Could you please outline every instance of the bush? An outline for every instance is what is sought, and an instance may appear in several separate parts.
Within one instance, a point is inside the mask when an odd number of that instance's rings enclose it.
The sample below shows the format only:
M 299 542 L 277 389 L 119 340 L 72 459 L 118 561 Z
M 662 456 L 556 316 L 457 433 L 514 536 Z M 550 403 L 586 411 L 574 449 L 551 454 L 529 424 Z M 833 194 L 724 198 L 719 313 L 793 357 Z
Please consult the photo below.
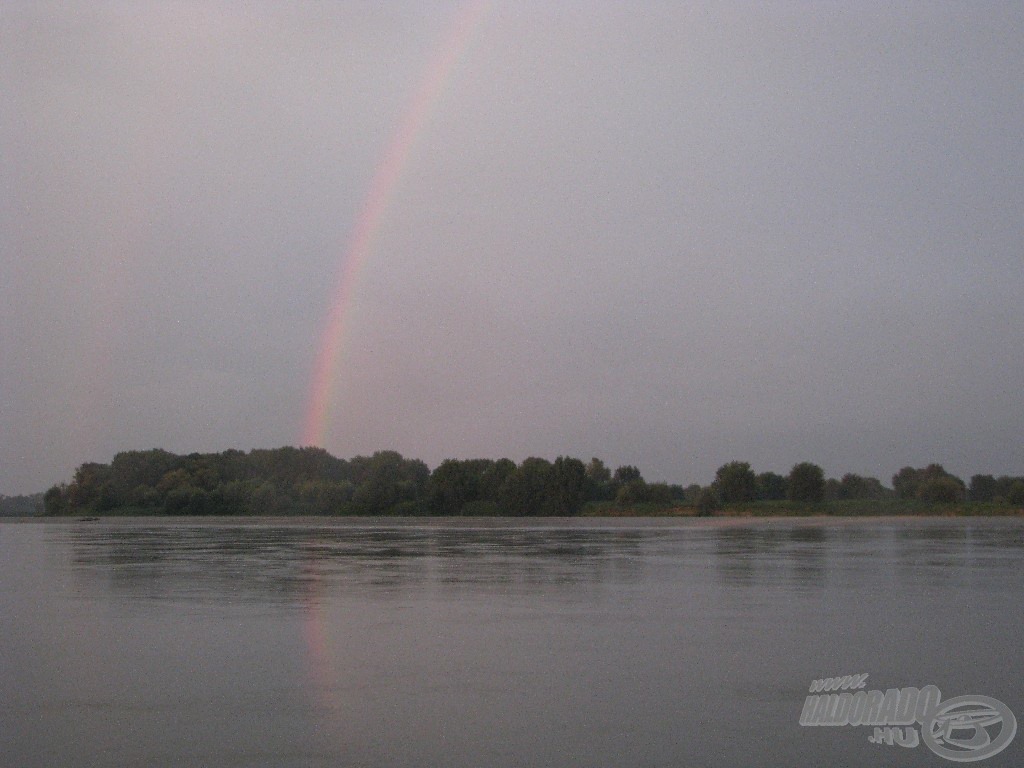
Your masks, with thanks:
M 916 495 L 919 500 L 934 503 L 956 503 L 964 500 L 964 486 L 951 477 L 937 477 L 923 481 L 917 488 Z
M 503 513 L 500 507 L 495 501 L 487 500 L 477 500 L 465 503 L 461 509 L 460 514 L 464 516 L 483 517 L 501 516 Z
M 176 488 L 167 494 L 164 505 L 165 513 L 171 515 L 203 515 L 213 513 L 213 505 L 207 492 L 193 486 L 188 485 Z
M 66 513 L 69 507 L 67 499 L 67 487 L 63 485 L 55 485 L 48 490 L 44 495 L 43 500 L 45 514 L 50 515 L 58 515 Z
M 664 482 L 648 483 L 647 490 L 647 501 L 652 503 L 663 504 L 669 504 L 673 502 L 674 498 L 673 487 Z
M 637 480 L 633 479 L 621 485 L 616 495 L 615 501 L 617 505 L 624 506 L 642 503 L 648 501 L 648 485 L 642 480 Z
M 787 482 L 787 495 L 790 501 L 819 503 L 824 498 L 825 482 L 822 468 L 812 463 L 804 462 L 795 465 L 790 472 Z
M 1024 504 L 1024 481 L 1018 480 L 1011 487 L 1007 495 L 1007 500 L 1010 504 L 1017 505 Z
M 950 494 L 948 487 L 944 490 L 937 489 L 924 491 L 924 487 L 938 480 L 950 480 L 958 486 L 957 500 L 963 500 L 966 493 L 966 487 L 962 480 L 945 471 L 942 465 L 933 463 L 924 468 L 916 469 L 909 467 L 902 468 L 893 478 L 893 488 L 899 498 L 929 500 L 924 497 L 937 493 L 942 497 Z
M 704 516 L 710 516 L 718 507 L 718 499 L 712 488 L 702 488 L 697 496 L 696 505 L 699 515 Z
M 722 502 L 727 503 L 741 503 L 754 500 L 756 496 L 756 477 L 747 462 L 733 461 L 720 467 L 716 472 L 715 487 Z

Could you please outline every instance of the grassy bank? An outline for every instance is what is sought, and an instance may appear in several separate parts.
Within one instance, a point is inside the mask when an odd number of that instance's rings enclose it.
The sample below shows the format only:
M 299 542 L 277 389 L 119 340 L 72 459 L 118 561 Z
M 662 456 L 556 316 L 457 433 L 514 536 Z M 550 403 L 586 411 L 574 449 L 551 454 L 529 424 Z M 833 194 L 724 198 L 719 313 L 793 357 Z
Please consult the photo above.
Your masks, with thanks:
M 779 517 L 862 517 L 907 516 L 927 517 L 1024 516 L 1024 508 L 1003 502 L 930 503 L 917 500 L 886 499 L 882 500 L 840 500 L 806 503 L 781 500 L 722 505 L 705 517 L 741 517 L 756 518 Z M 586 502 L 579 514 L 585 517 L 702 517 L 696 506 L 678 502 L 623 504 L 612 501 Z M 66 517 L 205 517 L 185 514 L 170 515 L 160 508 L 126 505 L 98 512 L 71 513 Z M 319 513 L 303 505 L 275 509 L 271 517 L 358 517 L 363 515 Z M 507 517 L 496 504 L 481 503 L 466 504 L 460 517 Z M 373 517 L 433 517 L 420 508 L 417 513 L 369 515 Z M 228 515 L 232 517 L 259 517 L 260 512 Z
M 793 517 L 826 516 L 844 517 L 877 516 L 965 517 L 976 516 L 1024 516 L 1024 508 L 1006 503 L 989 502 L 939 503 L 900 499 L 879 500 L 840 500 L 806 503 L 787 501 L 761 501 L 721 506 L 709 515 L 713 517 Z M 610 502 L 590 502 L 582 510 L 583 516 L 607 516 L 611 517 L 658 516 L 696 517 L 700 514 L 695 506 L 683 504 L 641 504 L 625 506 Z

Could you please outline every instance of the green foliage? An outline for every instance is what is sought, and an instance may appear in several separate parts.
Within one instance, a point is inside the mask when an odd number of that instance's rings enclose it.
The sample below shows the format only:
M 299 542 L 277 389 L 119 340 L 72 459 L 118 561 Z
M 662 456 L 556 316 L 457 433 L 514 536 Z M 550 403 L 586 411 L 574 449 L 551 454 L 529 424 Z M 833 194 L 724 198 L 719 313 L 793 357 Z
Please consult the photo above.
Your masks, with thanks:
M 0 494 L 0 517 L 7 516 L 36 516 L 45 512 L 44 492 L 26 495 L 15 495 L 11 496 Z
M 466 503 L 461 510 L 461 514 L 465 516 L 478 517 L 502 516 L 506 513 L 497 502 L 493 500 L 479 500 Z
M 893 478 L 893 488 L 897 496 L 904 499 L 923 498 L 921 494 L 947 496 L 951 495 L 949 483 L 957 485 L 957 501 L 963 501 L 966 495 L 966 488 L 962 480 L 946 472 L 942 465 L 933 463 L 924 468 L 918 469 L 910 467 L 903 467 Z M 936 483 L 941 480 L 950 482 Z
M 840 481 L 831 481 L 836 483 L 834 496 L 827 491 L 826 495 L 836 499 L 883 499 L 890 495 L 890 491 L 884 487 L 878 479 L 871 477 L 864 477 L 854 474 L 846 473 Z
M 640 471 L 637 467 L 630 465 L 616 467 L 612 480 L 614 484 L 619 485 L 643 479 Z
M 1024 480 L 1016 480 L 1009 489 L 1005 497 L 1008 503 L 1015 505 L 1024 505 Z
M 66 484 L 59 484 L 50 488 L 45 492 L 43 497 L 44 509 L 44 514 L 49 515 L 61 515 L 69 512 L 71 507 Z
M 1024 477 L 1001 476 L 996 479 L 995 500 L 1001 500 L 1008 501 L 1015 485 L 1019 482 L 1024 482 Z
M 723 503 L 741 503 L 751 501 L 756 498 L 756 477 L 748 462 L 732 461 L 720 467 L 716 472 L 714 487 L 718 497 Z
M 165 474 L 173 470 L 179 457 L 166 451 L 156 449 L 148 451 L 136 451 L 122 452 L 115 455 L 110 466 L 111 478 L 118 496 L 130 503 L 134 503 L 141 494 L 139 488 L 153 488 Z
M 914 498 L 916 494 L 917 486 L 919 482 L 918 470 L 908 466 L 904 466 L 892 477 L 892 485 L 897 497 L 903 499 Z
M 612 481 L 612 474 L 601 459 L 594 457 L 590 461 L 586 468 L 587 486 L 587 496 L 590 501 L 610 500 L 615 493 Z
M 516 470 L 508 475 L 501 487 L 495 500 L 505 514 L 528 516 L 565 516 L 578 514 L 587 498 L 587 482 L 586 469 L 580 460 L 567 457 L 558 457 L 553 464 L 542 458 L 531 457 L 524 460 Z
M 78 508 L 94 512 L 102 496 L 105 504 L 110 501 L 110 487 L 104 488 L 110 483 L 111 473 L 111 466 L 94 463 L 84 463 L 77 469 L 72 482 L 67 490 L 68 503 L 70 508 Z
M 615 501 L 618 506 L 623 507 L 635 506 L 640 504 L 659 505 L 668 505 L 677 499 L 672 487 L 662 482 L 650 484 L 641 479 L 630 481 L 620 486 L 616 494 Z M 682 488 L 678 488 L 681 496 Z
M 755 476 L 748 463 L 735 461 L 721 466 L 711 487 L 646 483 L 636 466 L 620 466 L 613 473 L 596 457 L 586 464 L 572 457 L 528 458 L 519 465 L 508 459 L 447 459 L 432 472 L 424 463 L 389 450 L 345 460 L 335 458 L 320 448 L 279 448 L 179 456 L 159 449 L 118 453 L 109 465 L 88 462 L 78 467 L 70 484 L 55 485 L 33 501 L 48 515 L 99 514 L 237 515 L 478 515 L 561 516 L 585 514 L 684 514 L 695 507 L 697 514 L 709 514 L 724 507 L 729 514 L 928 514 L 936 504 L 959 502 L 963 514 L 1007 514 L 1011 504 L 1024 505 L 1024 477 L 977 475 L 971 481 L 972 502 L 965 507 L 966 486 L 936 463 L 922 469 L 904 467 L 894 478 L 895 493 L 883 487 L 878 480 L 850 474 L 824 482 L 820 468 L 810 463 L 796 464 L 788 479 L 768 472 Z M 777 498 L 782 488 L 790 488 L 790 502 Z M 826 489 L 828 502 L 819 502 Z
M 916 497 L 922 501 L 934 503 L 954 503 L 964 501 L 965 490 L 962 483 L 958 483 L 954 477 L 931 477 L 924 480 L 917 486 Z
M 683 500 L 688 504 L 695 505 L 697 502 L 703 488 L 698 484 L 694 483 L 689 485 L 684 489 Z
M 458 515 L 471 514 L 464 508 L 477 503 L 496 503 L 503 485 L 509 476 L 517 470 L 515 464 L 506 458 L 495 461 L 487 459 L 461 460 L 447 459 L 438 466 L 430 476 L 426 484 L 426 503 L 431 514 L 444 515 Z
M 821 467 L 809 462 L 802 462 L 795 465 L 791 470 L 787 480 L 787 498 L 792 501 L 816 503 L 823 501 L 825 488 L 824 473 Z
M 430 473 L 425 463 L 418 460 L 406 460 L 396 451 L 379 451 L 368 459 L 361 457 L 351 460 L 358 478 L 351 502 L 353 508 L 357 514 L 396 514 L 396 507 L 423 498 Z
M 551 463 L 542 458 L 531 457 L 524 460 L 513 474 L 507 478 L 500 491 L 500 504 L 511 516 L 533 516 L 550 514 L 546 496 L 551 474 Z
M 976 474 L 971 477 L 968 492 L 969 499 L 974 502 L 986 502 L 991 501 L 996 497 L 997 485 L 995 478 L 991 475 L 986 475 Z
M 648 493 L 648 484 L 642 480 L 632 480 L 620 485 L 616 494 L 615 499 L 616 504 L 620 506 L 629 506 L 649 502 Z
M 676 496 L 673 490 L 673 487 L 666 483 L 661 482 L 647 484 L 647 502 L 655 504 L 669 504 L 676 500 Z
M 559 456 L 552 465 L 548 488 L 549 502 L 551 506 L 552 514 L 561 516 L 574 515 L 578 514 L 587 497 L 587 486 L 586 469 L 583 463 L 578 459 Z
M 781 500 L 786 498 L 787 490 L 787 482 L 785 477 L 772 472 L 766 472 L 756 475 L 756 497 L 761 500 Z
M 167 494 L 164 504 L 165 513 L 172 515 L 207 515 L 215 513 L 217 504 L 208 491 L 191 485 L 183 485 L 175 488 Z
M 712 488 L 708 487 L 700 490 L 696 498 L 696 507 L 700 516 L 710 516 L 718 507 L 719 502 L 716 494 Z

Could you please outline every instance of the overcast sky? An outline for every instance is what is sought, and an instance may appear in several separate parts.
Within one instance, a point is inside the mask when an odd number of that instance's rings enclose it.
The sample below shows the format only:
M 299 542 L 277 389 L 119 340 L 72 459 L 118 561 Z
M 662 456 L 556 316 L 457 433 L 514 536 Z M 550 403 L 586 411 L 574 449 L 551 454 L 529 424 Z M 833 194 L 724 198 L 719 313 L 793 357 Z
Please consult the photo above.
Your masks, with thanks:
M 117 451 L 158 447 L 181 453 L 295 445 L 301 440 L 320 343 L 352 234 L 376 173 L 440 53 L 459 54 L 410 146 L 350 294 L 324 447 L 341 458 L 391 448 L 435 466 L 446 457 L 599 456 L 611 465 L 637 464 L 649 480 L 705 483 L 729 459 L 784 474 L 801 459 L 820 463 L 830 477 L 853 471 L 888 480 L 902 466 L 939 462 L 955 473 L 1024 474 L 1024 5 L 1017 3 L 731 3 L 493 2 L 482 8 L 456 51 L 448 50 L 465 3 L 47 3 L 5 1 L 0 17 L 0 494 L 35 492 L 66 480 L 82 461 L 109 461 Z

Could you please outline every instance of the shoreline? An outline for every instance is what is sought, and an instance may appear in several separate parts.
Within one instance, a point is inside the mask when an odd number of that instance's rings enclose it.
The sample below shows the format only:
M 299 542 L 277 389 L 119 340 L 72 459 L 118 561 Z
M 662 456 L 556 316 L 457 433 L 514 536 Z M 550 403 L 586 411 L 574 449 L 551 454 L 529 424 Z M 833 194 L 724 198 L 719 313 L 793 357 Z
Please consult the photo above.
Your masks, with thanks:
M 516 516 L 338 516 L 325 515 L 267 516 L 256 515 L 222 516 L 117 515 L 103 516 L 22 516 L 0 517 L 0 525 L 52 524 L 70 524 L 83 526 L 116 524 L 131 525 L 157 524 L 163 526 L 217 526 L 244 527 L 261 525 L 353 528 L 420 527 L 506 528 L 627 527 L 641 523 L 646 527 L 671 527 L 684 524 L 688 527 L 719 527 L 756 524 L 841 525 L 920 522 L 925 523 L 961 521 L 993 522 L 998 521 L 1012 521 L 1024 523 L 1024 510 L 1016 510 L 1010 514 L 982 515 L 921 514 L 831 515 L 761 515 L 719 514 L 711 516 L 680 515 L 582 515 L 566 517 Z

